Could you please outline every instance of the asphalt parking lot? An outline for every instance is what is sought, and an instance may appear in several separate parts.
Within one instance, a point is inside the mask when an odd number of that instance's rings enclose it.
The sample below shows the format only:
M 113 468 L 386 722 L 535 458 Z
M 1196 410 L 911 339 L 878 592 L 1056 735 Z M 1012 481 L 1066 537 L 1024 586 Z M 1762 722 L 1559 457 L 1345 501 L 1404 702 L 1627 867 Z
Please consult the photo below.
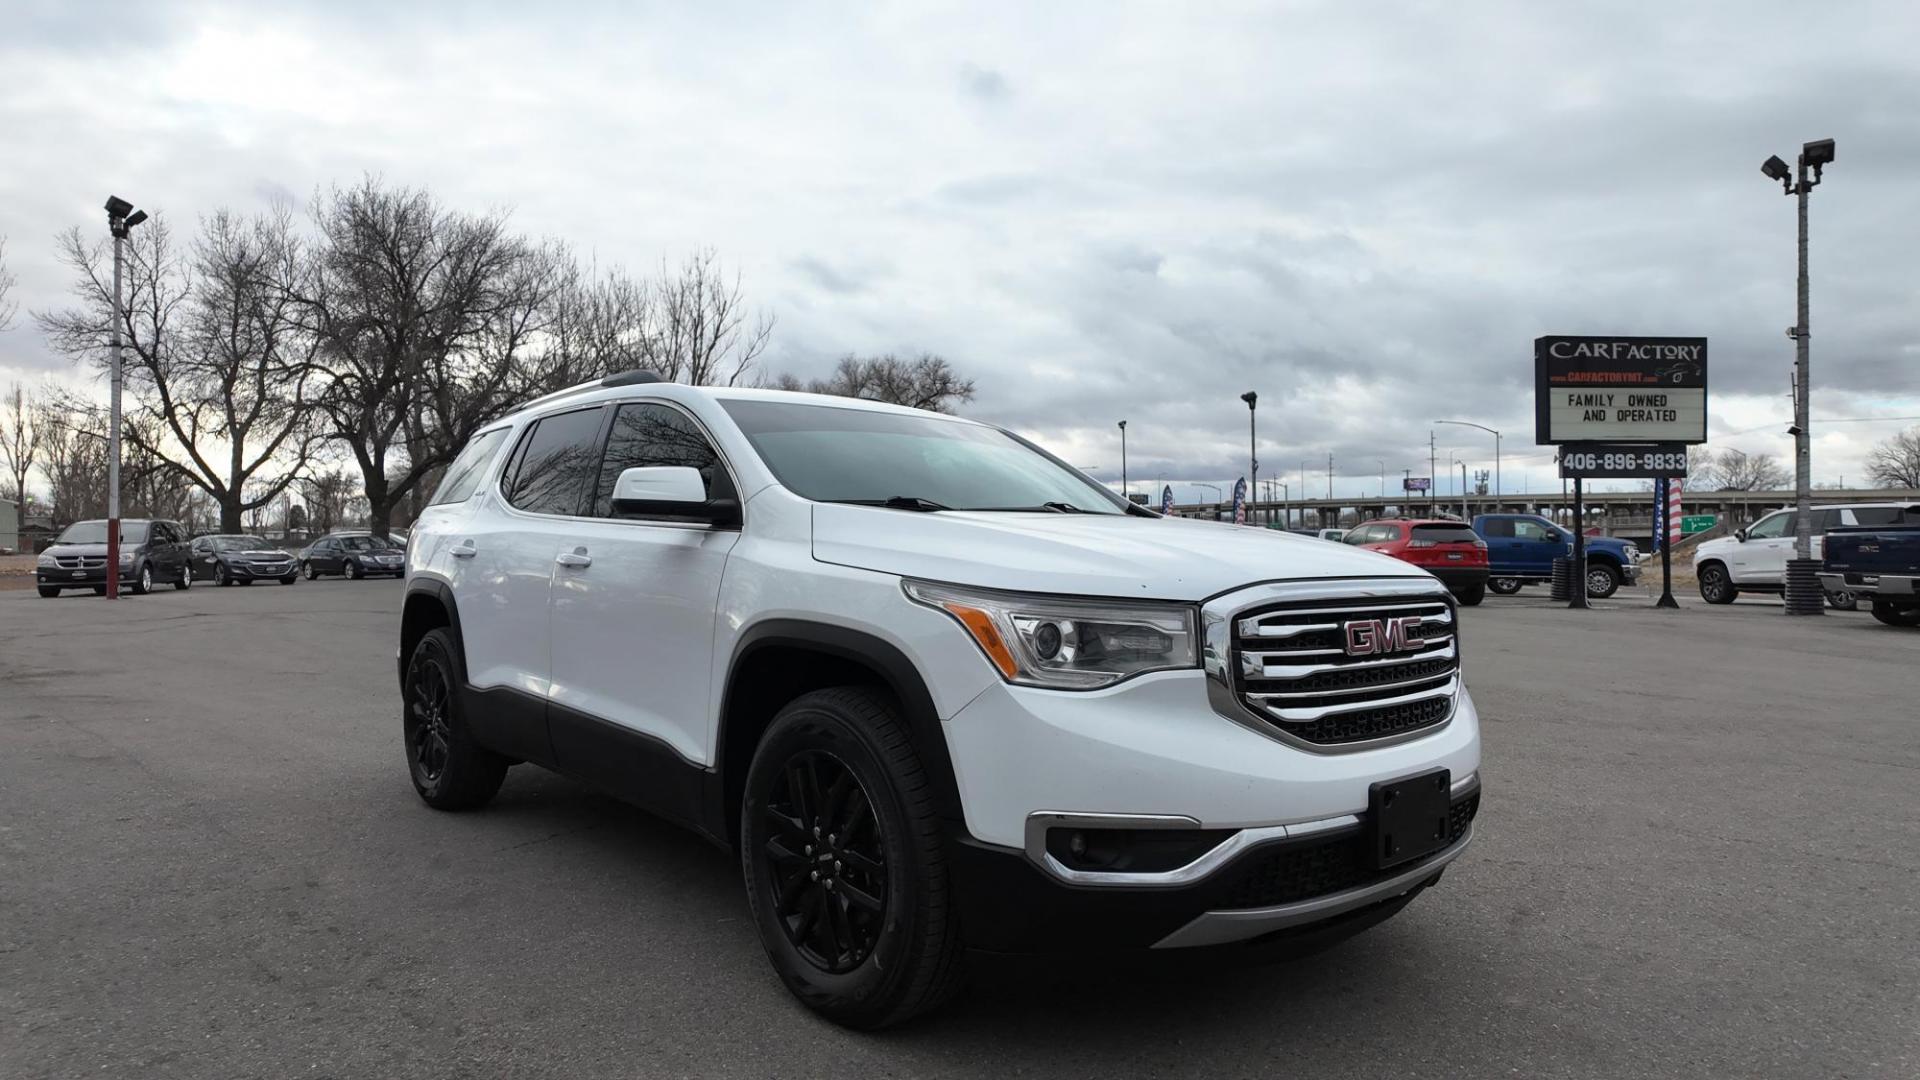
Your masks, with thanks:
M 759 954 L 730 859 L 690 835 L 549 773 L 517 768 L 491 809 L 461 816 L 427 811 L 410 791 L 401 759 L 393 662 L 398 583 L 325 581 L 105 600 L 0 591 L 0 1076 L 276 1077 L 713 1076 L 1914 1076 L 1920 1073 L 1920 634 L 1881 626 L 1862 613 L 1789 621 L 1773 603 L 1655 613 L 1636 595 L 1589 613 L 1567 613 L 1536 589 L 1465 612 L 1463 639 L 1470 683 L 1485 719 L 1486 800 L 1475 847 L 1406 913 L 1361 937 L 1303 962 L 1196 970 L 994 967 L 947 1012 L 879 1037 L 835 1030 L 791 1001 Z

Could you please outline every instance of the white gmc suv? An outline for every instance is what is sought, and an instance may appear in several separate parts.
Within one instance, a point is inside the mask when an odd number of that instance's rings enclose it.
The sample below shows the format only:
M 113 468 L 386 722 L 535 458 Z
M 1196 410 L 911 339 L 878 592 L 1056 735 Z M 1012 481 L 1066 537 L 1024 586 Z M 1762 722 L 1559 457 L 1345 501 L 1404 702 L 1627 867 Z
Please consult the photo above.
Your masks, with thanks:
M 966 951 L 1181 949 L 1260 941 L 1295 949 L 1338 939 L 1389 917 L 1438 877 L 1469 843 L 1480 794 L 1478 718 L 1461 676 L 1455 605 L 1439 581 L 1392 557 L 1278 532 L 1164 518 L 1127 502 L 1016 434 L 950 416 L 843 398 L 678 385 L 635 371 L 552 395 L 473 436 L 412 532 L 398 662 L 410 777 L 429 806 L 456 810 L 486 804 L 512 764 L 532 762 L 595 784 L 689 826 L 739 855 L 751 917 L 775 970 L 800 1000 L 840 1024 L 877 1028 L 936 1006 L 959 986 Z

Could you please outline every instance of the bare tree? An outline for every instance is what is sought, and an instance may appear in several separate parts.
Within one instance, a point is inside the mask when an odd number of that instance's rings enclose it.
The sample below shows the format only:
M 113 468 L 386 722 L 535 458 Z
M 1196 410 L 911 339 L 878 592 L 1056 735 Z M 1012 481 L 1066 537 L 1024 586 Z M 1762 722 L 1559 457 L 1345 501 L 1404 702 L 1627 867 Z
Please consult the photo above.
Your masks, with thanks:
M 355 493 L 355 480 L 350 474 L 339 470 L 317 472 L 301 482 L 301 497 L 306 506 L 306 526 L 316 533 L 324 533 L 332 530 L 345 520 Z
M 972 400 L 975 395 L 974 381 L 960 376 L 945 359 L 931 353 L 922 353 L 911 359 L 902 359 L 892 354 L 863 358 L 851 355 L 842 358 L 829 378 L 804 384 L 791 375 L 781 375 L 773 384 L 775 388 L 791 389 L 878 401 L 941 412 L 951 412 L 957 404 Z
M 1788 479 L 1787 470 L 1769 454 L 1749 455 L 1738 450 L 1728 449 L 1720 452 L 1715 461 L 1718 484 L 1716 490 L 1737 491 L 1777 490 L 1784 486 Z
M 426 191 L 387 187 L 371 176 L 352 188 L 334 188 L 316 198 L 312 210 L 319 236 L 305 258 L 288 259 L 284 288 L 320 347 L 315 362 L 325 370 L 326 389 L 317 399 L 327 435 L 347 448 L 361 472 L 371 529 L 382 536 L 389 530 L 396 505 L 456 453 L 473 433 L 507 409 L 514 400 L 516 365 L 537 334 L 544 298 L 528 293 L 551 285 L 553 276 L 529 267 L 528 246 L 507 234 L 503 214 L 471 215 L 445 209 Z
M 16 381 L 0 399 L 0 464 L 4 465 L 9 486 L 0 490 L 0 497 L 12 498 L 24 513 L 27 502 L 26 481 L 40 458 L 42 435 L 34 421 L 24 388 Z
M 18 306 L 9 300 L 9 296 L 18 279 L 8 271 L 6 259 L 6 238 L 0 235 L 0 331 L 10 329 Z
M 123 325 L 130 418 L 151 421 L 125 425 L 127 445 L 206 493 L 219 508 L 222 530 L 238 531 L 244 513 L 271 502 L 293 481 L 315 441 L 307 424 L 313 342 L 290 317 L 290 303 L 272 283 L 293 237 L 285 211 L 249 221 L 220 210 L 205 221 L 202 234 L 183 256 L 176 252 L 170 227 L 158 214 L 133 237 L 128 263 L 129 299 Z M 114 320 L 110 253 L 72 228 L 61 237 L 62 259 L 75 274 L 78 306 L 37 316 L 57 350 L 103 369 L 110 365 L 109 342 Z
M 1892 436 L 1877 445 L 1870 451 L 1867 461 L 1868 472 L 1873 482 L 1885 487 L 1920 488 L 1920 425 Z
M 37 394 L 32 402 L 33 422 L 43 444 L 42 471 L 47 480 L 53 519 L 62 523 L 105 516 L 107 473 L 106 443 L 85 428 L 84 421 L 77 423 L 65 400 L 50 394 Z
M 652 367 L 665 379 L 695 385 L 737 385 L 750 379 L 769 341 L 774 320 L 769 314 L 747 312 L 737 273 L 729 281 L 713 249 L 702 249 L 687 257 L 676 269 L 663 262 L 660 277 L 653 290 L 653 315 Z
M 581 264 L 563 245 L 550 244 L 539 253 L 553 275 L 552 288 L 545 290 L 547 305 L 539 350 L 524 363 L 518 393 L 531 397 L 622 371 L 648 367 L 656 362 L 658 337 L 653 323 L 654 297 L 647 284 L 633 278 L 618 266 L 602 271 L 596 264 Z

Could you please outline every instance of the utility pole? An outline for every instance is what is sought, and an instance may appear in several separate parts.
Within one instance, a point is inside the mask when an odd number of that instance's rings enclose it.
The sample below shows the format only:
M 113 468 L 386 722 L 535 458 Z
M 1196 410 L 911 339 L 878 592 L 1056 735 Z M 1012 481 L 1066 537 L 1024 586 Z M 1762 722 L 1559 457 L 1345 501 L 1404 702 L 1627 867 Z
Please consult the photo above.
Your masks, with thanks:
M 1430 456 L 1429 483 L 1429 510 L 1432 514 L 1437 496 L 1437 451 L 1434 433 L 1431 428 L 1429 434 Z
M 1327 497 L 1330 502 L 1333 498 L 1333 481 L 1334 459 L 1334 455 L 1330 452 L 1328 456 L 1328 474 Z
M 1127 421 L 1122 419 L 1118 423 L 1122 444 L 1122 493 L 1123 501 L 1131 501 L 1128 494 L 1126 437 Z
M 110 409 L 108 447 L 108 508 L 106 575 L 106 597 L 117 600 L 119 594 L 120 524 L 120 481 L 123 373 L 123 345 L 122 332 L 124 320 L 123 281 L 124 247 L 132 228 L 148 219 L 146 214 L 116 196 L 110 196 L 105 205 L 113 244 L 113 319 L 110 332 Z
M 1797 162 L 1797 176 L 1793 176 L 1777 156 L 1769 157 L 1762 167 L 1767 178 L 1781 182 L 1785 193 L 1797 197 L 1797 324 L 1787 332 L 1795 340 L 1794 423 L 1789 431 L 1795 438 L 1795 473 L 1796 501 L 1794 557 L 1789 563 L 1784 584 L 1786 615 L 1824 615 L 1824 595 L 1814 574 L 1818 567 L 1811 555 L 1810 402 L 1810 297 L 1808 244 L 1808 214 L 1810 189 L 1821 182 L 1824 165 L 1835 161 L 1835 140 L 1827 139 L 1805 143 Z

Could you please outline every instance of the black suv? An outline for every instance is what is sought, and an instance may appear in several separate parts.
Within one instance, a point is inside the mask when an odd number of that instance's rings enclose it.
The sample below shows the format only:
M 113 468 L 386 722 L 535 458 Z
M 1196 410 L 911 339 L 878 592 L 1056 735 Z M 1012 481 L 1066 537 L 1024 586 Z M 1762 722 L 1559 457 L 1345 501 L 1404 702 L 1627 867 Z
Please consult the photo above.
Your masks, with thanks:
M 123 519 L 120 524 L 120 579 L 133 594 L 149 593 L 159 581 L 183 590 L 191 585 L 193 577 L 184 527 L 177 522 L 159 520 Z M 73 523 L 38 557 L 36 571 L 38 590 L 41 597 L 57 597 L 63 589 L 91 589 L 97 596 L 106 594 L 108 521 L 99 519 Z

